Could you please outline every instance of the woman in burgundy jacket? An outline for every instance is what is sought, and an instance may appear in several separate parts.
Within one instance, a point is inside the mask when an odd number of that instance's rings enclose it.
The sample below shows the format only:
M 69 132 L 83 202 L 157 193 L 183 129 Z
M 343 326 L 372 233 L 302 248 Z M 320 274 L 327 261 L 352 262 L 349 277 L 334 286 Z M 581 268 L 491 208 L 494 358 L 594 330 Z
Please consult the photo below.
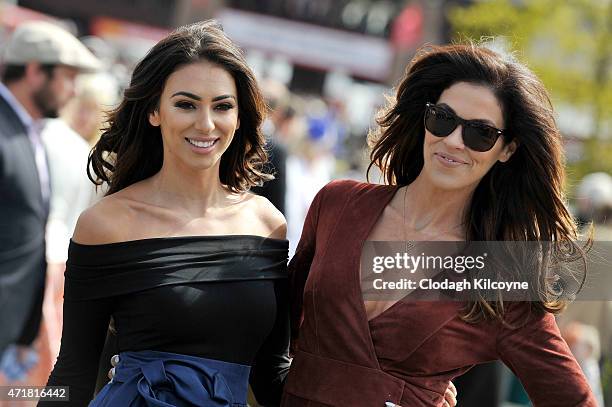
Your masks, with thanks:
M 542 83 L 525 66 L 485 49 L 468 44 L 432 48 L 418 55 L 407 70 L 394 99 L 378 119 L 379 128 L 371 134 L 372 164 L 380 168 L 388 185 L 377 185 L 346 181 L 332 182 L 320 191 L 311 205 L 297 251 L 289 266 L 293 290 L 292 331 L 294 358 L 284 391 L 283 405 L 291 407 L 346 406 L 356 407 L 415 406 L 442 406 L 449 381 L 476 365 L 500 359 L 521 379 L 535 407 L 597 406 L 581 370 L 560 335 L 553 314 L 563 309 L 563 303 L 542 296 L 538 301 L 524 302 L 484 299 L 438 302 L 412 301 L 364 301 L 360 279 L 360 258 L 365 241 L 531 241 L 574 242 L 577 238 L 576 227 L 564 203 L 561 137 L 555 123 L 552 107 Z M 535 272 L 533 284 L 542 278 Z

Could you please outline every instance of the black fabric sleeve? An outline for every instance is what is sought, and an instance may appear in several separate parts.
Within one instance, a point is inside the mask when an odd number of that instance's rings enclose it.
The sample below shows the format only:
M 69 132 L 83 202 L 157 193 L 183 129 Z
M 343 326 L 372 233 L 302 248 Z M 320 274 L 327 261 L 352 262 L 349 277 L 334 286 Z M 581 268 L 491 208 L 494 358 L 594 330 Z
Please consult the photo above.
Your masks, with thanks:
M 289 357 L 289 347 L 290 331 L 289 320 L 288 281 L 284 279 L 275 281 L 275 291 L 277 307 L 275 323 L 271 332 L 259 350 L 252 366 L 249 381 L 255 397 L 258 403 L 263 406 L 279 406 L 285 381 L 291 361 Z
M 104 342 L 112 310 L 113 298 L 108 298 L 76 301 L 65 298 L 63 309 L 63 326 L 60 353 L 54 367 L 47 384 L 49 386 L 69 386 L 69 402 L 39 402 L 38 406 L 59 406 L 63 407 L 76 406 L 86 406 L 92 398 L 97 375 L 100 355 Z

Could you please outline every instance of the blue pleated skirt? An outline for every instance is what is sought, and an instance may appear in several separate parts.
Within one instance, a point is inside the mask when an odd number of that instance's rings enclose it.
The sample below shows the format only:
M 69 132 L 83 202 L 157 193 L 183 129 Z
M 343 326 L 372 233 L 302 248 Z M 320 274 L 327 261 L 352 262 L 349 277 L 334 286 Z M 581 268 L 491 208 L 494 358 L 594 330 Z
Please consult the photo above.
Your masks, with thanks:
M 115 378 L 103 388 L 88 407 L 180 407 L 184 406 L 239 407 L 247 407 L 247 391 L 250 366 L 179 354 L 154 351 L 120 352 L 120 361 L 115 368 Z

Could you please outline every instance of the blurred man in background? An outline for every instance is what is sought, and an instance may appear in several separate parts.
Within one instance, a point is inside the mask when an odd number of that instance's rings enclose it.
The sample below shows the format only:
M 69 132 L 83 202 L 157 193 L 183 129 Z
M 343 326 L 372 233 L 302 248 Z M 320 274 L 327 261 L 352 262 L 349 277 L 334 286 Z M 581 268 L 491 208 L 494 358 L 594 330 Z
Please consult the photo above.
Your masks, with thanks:
M 41 138 L 42 119 L 57 117 L 59 109 L 64 106 L 74 94 L 74 81 L 79 72 L 97 70 L 101 63 L 73 35 L 55 25 L 44 22 L 29 22 L 18 26 L 4 48 L 2 76 L 0 87 L 0 323 L 0 353 L 3 366 L 14 370 L 4 371 L 7 376 L 20 377 L 19 366 L 29 359 L 28 351 L 38 334 L 41 318 L 46 266 L 45 255 L 45 227 L 49 210 L 51 192 L 47 159 Z

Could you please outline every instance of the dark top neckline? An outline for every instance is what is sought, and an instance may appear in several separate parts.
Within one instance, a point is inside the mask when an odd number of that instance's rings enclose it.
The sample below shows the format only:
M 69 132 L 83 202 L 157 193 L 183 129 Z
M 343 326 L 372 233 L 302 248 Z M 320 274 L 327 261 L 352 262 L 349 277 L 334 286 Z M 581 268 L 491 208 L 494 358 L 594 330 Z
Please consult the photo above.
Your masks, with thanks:
M 84 245 L 71 241 L 69 248 L 65 275 L 66 299 L 74 300 L 93 299 L 131 293 L 161 286 L 228 281 L 287 279 L 288 241 L 253 235 L 210 235 L 208 236 L 180 236 L 160 238 L 152 238 L 94 245 Z
M 194 242 L 199 240 L 206 241 L 227 240 L 250 239 L 254 240 L 275 242 L 284 243 L 289 241 L 286 239 L 282 239 L 266 237 L 258 235 L 236 234 L 226 234 L 222 235 L 189 235 L 181 236 L 155 237 L 122 241 L 96 244 L 85 244 L 76 242 L 71 237 L 70 241 L 70 245 L 82 248 L 91 248 L 121 246 L 129 246 L 141 244 L 161 242 L 167 241 L 170 242 L 179 242 L 183 241 L 188 242 Z

